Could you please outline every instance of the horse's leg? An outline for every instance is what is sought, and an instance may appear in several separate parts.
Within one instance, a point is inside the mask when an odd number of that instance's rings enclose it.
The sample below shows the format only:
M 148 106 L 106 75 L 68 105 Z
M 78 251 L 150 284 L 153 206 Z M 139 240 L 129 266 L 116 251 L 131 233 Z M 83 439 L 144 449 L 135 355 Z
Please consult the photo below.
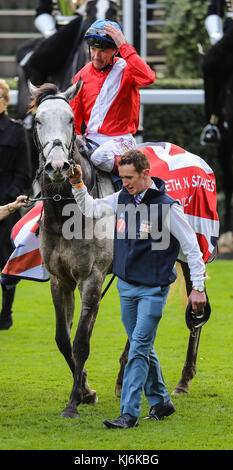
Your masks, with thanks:
M 70 339 L 70 333 L 72 325 L 74 309 L 74 294 L 75 284 L 71 286 L 63 283 L 55 277 L 51 276 L 51 291 L 56 314 L 56 334 L 55 339 L 58 347 L 60 351 L 63 355 L 67 362 L 70 368 L 73 375 L 75 371 L 75 366 Z
M 73 344 L 73 354 L 75 362 L 75 367 L 73 387 L 71 392 L 70 399 L 66 407 L 62 413 L 62 417 L 66 417 L 75 418 L 79 416 L 77 409 L 77 406 L 81 403 L 97 403 L 96 391 L 90 389 L 87 383 L 86 376 L 86 372 L 84 368 L 85 363 L 89 355 L 90 347 L 90 339 L 92 331 L 96 318 L 101 298 L 101 289 L 103 281 L 103 275 L 97 269 L 93 269 L 93 271 L 89 278 L 83 282 L 81 286 L 79 286 L 82 300 L 81 312 L 78 326 Z
M 115 387 L 115 394 L 117 397 L 121 397 L 121 393 L 123 380 L 124 369 L 128 359 L 129 346 L 130 346 L 129 340 L 127 340 L 124 351 L 123 352 L 120 358 L 120 368 L 117 379 Z
M 182 375 L 180 380 L 174 389 L 172 393 L 176 395 L 183 393 L 189 393 L 189 383 L 196 373 L 196 362 L 199 342 L 201 331 L 201 327 L 194 330 L 194 332 L 190 332 L 188 347 L 187 351 L 186 360 L 182 371 Z M 181 262 L 181 265 L 186 284 L 186 290 L 188 297 L 191 292 L 192 288 L 192 284 L 190 280 L 190 273 L 189 268 L 187 263 Z

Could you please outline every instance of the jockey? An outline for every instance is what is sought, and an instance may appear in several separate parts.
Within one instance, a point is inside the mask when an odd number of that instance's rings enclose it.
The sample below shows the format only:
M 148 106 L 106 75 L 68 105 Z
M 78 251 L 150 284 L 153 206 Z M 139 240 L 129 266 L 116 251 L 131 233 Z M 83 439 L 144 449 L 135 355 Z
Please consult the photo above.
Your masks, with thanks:
M 203 129 L 200 140 L 202 145 L 220 142 L 221 137 L 220 132 L 218 127 L 219 113 L 221 106 L 222 96 L 221 94 L 228 79 L 233 71 L 233 56 L 232 52 L 233 46 L 233 0 L 211 0 L 208 7 L 207 16 L 205 22 L 206 28 L 209 34 L 210 42 L 212 46 L 205 56 L 203 62 L 203 70 L 205 93 L 205 111 L 208 124 Z M 226 9 L 226 17 L 223 29 L 222 20 Z
M 155 80 L 155 73 L 138 55 L 133 47 L 127 43 L 118 23 L 107 20 L 97 20 L 90 26 L 84 37 L 89 47 L 91 61 L 82 68 L 74 77 L 75 84 L 81 76 L 83 83 L 81 90 L 70 103 L 73 110 L 76 134 L 81 136 L 83 132 L 83 121 L 85 126 L 85 137 L 94 150 L 91 156 L 92 162 L 103 171 L 117 173 L 117 159 L 126 151 L 137 147 L 133 136 L 138 129 L 140 104 L 139 87 L 151 85 Z M 115 57 L 119 51 L 121 57 Z
M 81 15 L 86 18 L 87 27 L 96 19 L 102 19 L 106 18 L 113 19 L 117 19 L 117 0 L 43 0 L 37 0 L 36 9 L 36 14 L 34 23 L 37 29 L 42 33 L 45 38 L 49 37 L 57 31 L 57 27 L 66 24 L 71 21 L 74 17 L 73 15 Z

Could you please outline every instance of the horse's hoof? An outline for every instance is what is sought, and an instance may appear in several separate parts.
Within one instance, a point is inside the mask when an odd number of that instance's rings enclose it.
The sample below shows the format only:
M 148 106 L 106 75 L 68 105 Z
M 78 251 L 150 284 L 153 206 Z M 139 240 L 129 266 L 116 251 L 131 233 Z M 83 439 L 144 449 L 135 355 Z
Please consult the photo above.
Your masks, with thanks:
M 66 418 L 72 418 L 76 419 L 80 417 L 80 416 L 76 408 L 70 407 L 68 406 L 62 411 L 61 416 L 61 417 Z
M 188 389 L 181 388 L 179 387 L 175 387 L 173 391 L 172 390 L 172 395 L 180 395 L 184 393 L 189 393 Z
M 116 383 L 115 389 L 115 393 L 116 397 L 120 398 L 121 397 L 121 393 L 122 389 L 121 385 L 117 384 Z
M 84 404 L 93 404 L 93 405 L 97 404 L 98 400 L 98 398 L 95 390 L 91 390 L 91 392 L 85 395 L 83 398 L 81 403 Z

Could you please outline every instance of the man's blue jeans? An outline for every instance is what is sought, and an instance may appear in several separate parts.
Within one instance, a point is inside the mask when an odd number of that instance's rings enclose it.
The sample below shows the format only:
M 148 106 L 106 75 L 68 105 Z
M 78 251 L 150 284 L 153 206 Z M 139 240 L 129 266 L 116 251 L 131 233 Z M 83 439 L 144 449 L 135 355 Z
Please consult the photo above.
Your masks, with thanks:
M 153 347 L 157 329 L 169 291 L 169 286 L 163 287 L 154 287 L 130 284 L 122 280 L 118 279 L 117 286 L 120 296 L 122 321 L 125 327 L 130 343 L 130 347 L 128 361 L 125 368 L 123 380 L 123 385 L 121 397 L 121 414 L 128 413 L 137 418 L 140 414 L 142 396 L 143 390 L 150 406 L 162 404 L 168 401 L 170 397 L 165 385 L 158 359 Z

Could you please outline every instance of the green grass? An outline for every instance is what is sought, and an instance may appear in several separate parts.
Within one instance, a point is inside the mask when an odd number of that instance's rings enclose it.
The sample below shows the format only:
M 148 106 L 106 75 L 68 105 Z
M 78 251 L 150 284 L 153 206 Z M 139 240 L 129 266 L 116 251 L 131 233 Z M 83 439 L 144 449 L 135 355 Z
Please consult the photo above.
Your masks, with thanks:
M 10 330 L 0 332 L 1 385 L 0 390 L 0 450 L 167 450 L 200 450 L 221 450 L 232 449 L 232 433 L 233 412 L 232 389 L 233 367 L 232 352 L 233 316 L 233 261 L 216 261 L 208 266 L 207 290 L 211 301 L 212 313 L 209 321 L 202 329 L 197 365 L 197 374 L 191 383 L 189 394 L 173 398 L 177 412 L 162 421 L 156 422 L 139 420 L 139 427 L 128 430 L 108 430 L 102 423 L 103 418 L 114 418 L 120 415 L 120 400 L 114 396 L 115 383 L 119 367 L 119 358 L 124 346 L 126 338 L 120 318 L 119 297 L 114 283 L 102 301 L 91 342 L 91 353 L 86 365 L 91 387 L 97 390 L 99 400 L 96 406 L 81 405 L 79 408 L 80 418 L 76 420 L 60 418 L 60 413 L 67 403 L 72 385 L 72 378 L 64 359 L 58 350 L 54 339 L 55 329 L 55 321 L 54 310 L 50 295 L 49 283 L 38 283 L 23 281 L 18 285 L 14 307 L 14 324 Z M 159 357 L 168 389 L 171 393 L 180 378 L 182 368 L 184 363 L 189 333 L 185 323 L 180 292 L 177 288 L 168 301 L 158 331 L 155 347 Z M 143 396 L 141 418 L 147 414 L 149 407 Z M 72 334 L 73 338 L 78 319 L 78 307 L 77 305 Z

